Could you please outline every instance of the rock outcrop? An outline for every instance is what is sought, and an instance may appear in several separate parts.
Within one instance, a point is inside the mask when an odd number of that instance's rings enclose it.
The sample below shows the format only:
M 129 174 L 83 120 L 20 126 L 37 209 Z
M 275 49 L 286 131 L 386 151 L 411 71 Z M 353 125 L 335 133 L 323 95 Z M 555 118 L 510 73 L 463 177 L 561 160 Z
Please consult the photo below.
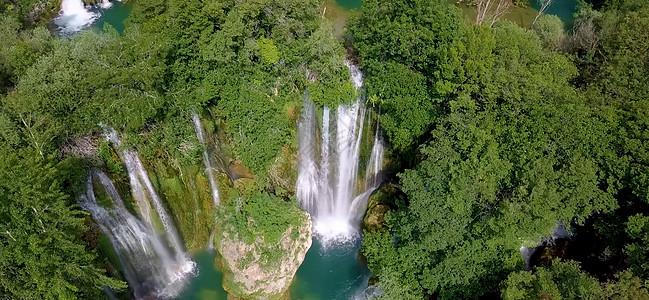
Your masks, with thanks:
M 260 236 L 252 243 L 247 243 L 237 236 L 232 236 L 225 233 L 221 238 L 216 241 L 216 248 L 220 255 L 219 259 L 224 273 L 223 286 L 228 293 L 236 298 L 255 300 L 268 299 L 285 299 L 290 286 L 296 273 L 312 243 L 312 223 L 308 214 L 301 212 L 305 215 L 301 227 L 291 226 L 283 233 L 278 243 L 266 243 Z

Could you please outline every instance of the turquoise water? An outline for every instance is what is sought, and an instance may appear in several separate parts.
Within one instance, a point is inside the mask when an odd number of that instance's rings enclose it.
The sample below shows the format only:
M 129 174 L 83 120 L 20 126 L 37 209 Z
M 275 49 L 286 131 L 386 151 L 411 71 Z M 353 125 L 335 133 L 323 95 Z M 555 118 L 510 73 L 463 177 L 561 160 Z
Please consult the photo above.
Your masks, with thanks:
M 227 300 L 227 292 L 222 287 L 222 281 L 223 277 L 221 273 L 214 264 L 215 260 L 215 255 L 214 251 L 204 251 L 196 254 L 193 258 L 197 265 L 198 271 L 197 277 L 191 278 L 188 285 L 177 299 L 180 300 Z
M 91 28 L 96 29 L 102 30 L 105 23 L 109 24 L 117 30 L 120 34 L 124 32 L 124 20 L 128 17 L 130 13 L 133 5 L 129 3 L 125 4 L 122 2 L 117 1 L 113 1 L 113 6 L 107 9 L 98 8 L 95 10 L 102 15 L 92 24 Z
M 358 239 L 354 244 L 338 245 L 325 249 L 315 237 L 312 246 L 306 256 L 305 260 L 297 272 L 296 279 L 290 290 L 292 300 L 341 300 L 356 299 L 358 295 L 363 295 L 363 291 L 367 286 L 368 281 L 371 274 L 366 265 L 358 259 L 358 251 L 362 242 Z
M 559 17 L 568 27 L 572 26 L 574 19 L 573 15 L 576 11 L 577 0 L 554 0 L 554 1 L 545 12 L 547 14 L 553 14 Z M 538 10 L 540 7 L 538 0 L 531 0 L 531 5 L 533 8 Z
M 361 6 L 362 0 L 336 0 L 336 3 L 342 7 L 348 10 L 360 8 Z
M 297 271 L 296 278 L 290 289 L 290 299 L 295 300 L 338 300 L 361 299 L 371 274 L 364 263 L 358 260 L 358 252 L 361 244 L 360 240 L 346 245 L 338 245 L 325 249 L 318 240 L 314 238 L 312 246 L 308 252 L 303 263 Z M 196 254 L 193 258 L 197 265 L 198 273 L 196 277 L 191 278 L 189 284 L 176 300 L 227 300 L 227 292 L 223 290 L 222 285 L 223 276 L 219 270 L 214 264 L 215 255 L 214 251 L 204 251 Z

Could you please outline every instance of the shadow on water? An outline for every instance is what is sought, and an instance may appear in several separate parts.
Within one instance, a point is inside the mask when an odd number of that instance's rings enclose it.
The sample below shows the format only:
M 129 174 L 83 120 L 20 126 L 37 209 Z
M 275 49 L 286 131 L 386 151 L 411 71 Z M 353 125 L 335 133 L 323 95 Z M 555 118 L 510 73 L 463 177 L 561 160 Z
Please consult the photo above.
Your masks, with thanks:
M 194 255 L 193 260 L 197 263 L 198 272 L 196 277 L 190 279 L 189 283 L 177 299 L 178 300 L 227 300 L 227 292 L 223 289 L 222 284 L 223 275 L 215 265 L 215 251 L 203 251 Z
M 366 265 L 358 259 L 358 253 L 362 240 L 358 240 L 353 243 L 342 245 L 336 245 L 326 248 L 319 242 L 317 238 L 314 238 L 312 246 L 306 256 L 305 260 L 298 270 L 296 275 L 296 279 L 290 290 L 292 300 L 335 300 L 364 299 L 364 290 L 367 286 L 368 281 L 371 274 Z

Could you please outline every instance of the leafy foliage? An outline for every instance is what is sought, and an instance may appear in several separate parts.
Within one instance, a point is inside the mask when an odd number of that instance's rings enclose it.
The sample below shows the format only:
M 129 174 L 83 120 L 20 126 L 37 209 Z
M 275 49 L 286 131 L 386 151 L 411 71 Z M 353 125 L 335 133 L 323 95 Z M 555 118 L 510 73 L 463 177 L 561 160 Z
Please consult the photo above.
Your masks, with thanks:
M 0 171 L 0 228 L 2 235 L 0 242 L 0 294 L 7 298 L 20 299 L 36 298 L 41 299 L 67 299 L 100 297 L 102 288 L 106 285 L 119 290 L 126 287 L 124 283 L 107 277 L 104 270 L 98 267 L 96 253 L 88 251 L 87 246 L 82 239 L 82 233 L 87 230 L 83 224 L 83 214 L 71 207 L 69 198 L 63 193 L 59 170 L 50 163 L 42 160 L 33 151 L 25 150 L 18 154 L 4 146 L 0 148 L 1 167 Z

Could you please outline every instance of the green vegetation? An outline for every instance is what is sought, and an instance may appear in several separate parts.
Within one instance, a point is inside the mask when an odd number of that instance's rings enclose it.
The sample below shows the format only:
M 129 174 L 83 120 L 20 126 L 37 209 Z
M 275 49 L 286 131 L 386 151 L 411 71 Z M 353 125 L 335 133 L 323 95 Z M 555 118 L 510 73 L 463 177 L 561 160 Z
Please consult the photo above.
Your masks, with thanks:
M 275 266 L 281 259 L 281 255 L 285 254 L 281 249 L 280 240 L 290 228 L 294 228 L 291 237 L 296 237 L 295 232 L 305 224 L 304 216 L 300 211 L 295 200 L 285 201 L 254 186 L 249 186 L 243 191 L 233 190 L 227 203 L 217 216 L 220 230 L 224 232 L 229 236 L 250 245 L 255 244 L 262 249 L 261 254 L 262 258 L 260 262 L 262 266 Z
M 108 25 L 103 32 L 86 31 L 69 38 L 53 37 L 45 26 L 58 1 L 0 1 L 0 262 L 0 299 L 96 299 L 105 285 L 120 290 L 126 287 L 106 265 L 117 260 L 75 202 L 90 168 L 102 168 L 110 174 L 129 209 L 133 209 L 125 169 L 115 149 L 99 138 L 100 123 L 119 130 L 125 148 L 137 149 L 160 196 L 168 207 L 189 250 L 204 248 L 214 227 L 251 245 L 262 239 L 260 266 L 273 269 L 284 255 L 278 244 L 289 228 L 298 228 L 306 222 L 295 201 L 297 135 L 296 123 L 305 92 L 320 107 L 335 107 L 356 93 L 343 62 L 347 56 L 359 64 L 365 75 L 367 101 L 387 140 L 392 183 L 372 199 L 373 212 L 362 250 L 385 299 L 452 299 L 500 297 L 508 299 L 647 299 L 649 268 L 649 115 L 649 4 L 644 0 L 595 1 L 594 7 L 582 1 L 570 32 L 556 16 L 542 15 L 531 28 L 506 21 L 487 10 L 485 20 L 466 19 L 459 8 L 445 0 L 366 0 L 341 32 L 341 20 L 327 21 L 320 0 L 136 0 L 122 35 Z M 204 146 L 197 141 L 191 119 L 194 111 L 200 114 L 206 127 L 209 154 L 223 172 L 217 175 L 223 205 L 214 208 L 201 157 Z M 541 243 L 541 238 L 549 236 L 560 221 L 579 232 L 571 243 Z M 519 249 L 540 245 L 528 272 Z M 97 189 L 97 200 L 110 207 L 111 203 L 103 189 Z M 245 265 L 256 259 L 249 253 L 237 263 Z M 514 1 L 520 10 L 527 2 Z M 298 239 L 295 229 L 288 237 Z
M 388 300 L 393 295 L 413 295 L 415 299 L 432 296 L 443 299 L 473 298 L 498 294 L 507 299 L 591 299 L 645 295 L 646 266 L 639 259 L 647 255 L 645 216 L 630 214 L 647 208 L 647 124 L 647 94 L 646 35 L 640 34 L 649 19 L 649 5 L 639 1 L 615 1 L 597 12 L 585 4 L 580 11 L 573 33 L 565 34 L 560 20 L 552 16 L 541 16 L 533 31 L 505 22 L 496 22 L 491 28 L 463 22 L 458 9 L 441 1 L 428 0 L 364 1 L 361 15 L 352 21 L 349 29 L 366 75 L 368 97 L 381 106 L 381 124 L 401 163 L 399 193 L 393 194 L 384 230 L 366 232 L 363 251 Z M 518 248 L 537 244 L 542 236 L 549 236 L 559 220 L 573 225 L 583 237 L 571 248 L 544 251 L 543 261 L 556 256 L 567 260 L 526 271 Z M 611 247 L 597 246 L 604 233 Z M 627 285 L 635 286 L 626 293 L 619 287 Z M 603 257 L 596 263 L 587 255 Z M 606 255 L 622 260 L 608 260 Z
M 43 182 L 34 189 L 54 187 L 57 193 L 56 203 L 65 213 L 54 211 L 47 194 L 36 194 L 33 199 L 1 190 L 5 218 L 17 217 L 17 224 L 1 221 L 1 229 L 24 239 L 15 244 L 11 237 L 2 238 L 4 263 L 0 298 L 96 298 L 105 284 L 120 290 L 124 283 L 107 279 L 101 269 L 102 263 L 80 238 L 88 229 L 80 221 L 81 212 L 73 199 L 80 193 L 89 167 L 100 167 L 109 173 L 129 208 L 133 208 L 125 169 L 116 150 L 99 138 L 100 123 L 112 127 L 120 133 L 124 148 L 137 149 L 156 189 L 170 211 L 188 249 L 195 250 L 205 246 L 215 225 L 214 209 L 201 157 L 203 146 L 198 143 L 191 120 L 193 110 L 207 118 L 209 149 L 217 142 L 222 160 L 217 167 L 227 168 L 229 163 L 236 160 L 252 172 L 254 190 L 232 189 L 246 198 L 242 210 L 231 219 L 243 236 L 264 233 L 264 238 L 276 245 L 280 234 L 290 226 L 303 224 L 302 213 L 290 197 L 294 192 L 297 139 L 295 126 L 304 91 L 311 86 L 320 104 L 335 105 L 353 90 L 343 63 L 345 51 L 340 40 L 334 37 L 332 24 L 321 18 L 319 1 L 253 1 L 139 0 L 132 3 L 132 12 L 123 35 L 108 26 L 102 32 L 86 31 L 69 38 L 53 37 L 44 24 L 56 12 L 59 2 L 5 1 L 0 6 L 0 116 L 0 139 L 7 155 L 21 154 L 11 161 L 16 167 L 33 162 L 50 166 L 57 176 L 46 176 L 33 168 L 23 168 L 24 178 L 5 170 L 2 184 L 30 185 L 32 176 Z M 30 238 L 20 236 L 14 227 L 40 221 L 32 218 L 30 200 L 37 212 L 53 220 L 78 220 L 51 224 L 53 237 L 24 231 Z M 41 254 L 29 254 L 50 243 L 56 243 L 49 255 L 57 257 L 39 265 L 29 264 Z M 232 183 L 218 175 L 224 198 L 224 210 L 232 212 L 235 204 L 226 200 Z M 37 5 L 46 5 L 39 20 L 31 20 L 30 14 Z M 89 244 L 105 246 L 100 236 L 86 235 Z M 76 157 L 74 168 L 60 163 L 68 157 Z M 102 204 L 111 205 L 101 190 L 97 198 Z M 241 220 L 252 220 L 255 225 L 249 229 Z M 266 264 L 270 265 L 279 258 L 269 255 Z M 59 232 L 53 231 L 57 224 L 66 227 Z M 13 201 L 21 208 L 9 211 Z M 99 251 L 103 258 L 112 255 L 107 251 Z M 77 142 L 80 138 L 88 142 L 81 147 Z M 56 276 L 39 275 L 57 271 Z M 7 255 L 23 255 L 20 259 Z M 66 177 L 65 184 L 56 184 Z
M 96 252 L 88 251 L 88 247 L 82 238 L 83 234 L 89 229 L 84 226 L 83 219 L 85 214 L 75 209 L 70 198 L 63 191 L 65 184 L 69 184 L 59 172 L 65 166 L 55 164 L 51 157 L 41 158 L 31 149 L 12 149 L 3 145 L 0 149 L 0 160 L 2 164 L 0 171 L 0 223 L 2 234 L 0 241 L 0 295 L 8 299 L 54 299 L 95 298 L 101 296 L 101 289 L 106 285 L 120 290 L 126 287 L 123 282 L 108 277 L 99 265 Z

